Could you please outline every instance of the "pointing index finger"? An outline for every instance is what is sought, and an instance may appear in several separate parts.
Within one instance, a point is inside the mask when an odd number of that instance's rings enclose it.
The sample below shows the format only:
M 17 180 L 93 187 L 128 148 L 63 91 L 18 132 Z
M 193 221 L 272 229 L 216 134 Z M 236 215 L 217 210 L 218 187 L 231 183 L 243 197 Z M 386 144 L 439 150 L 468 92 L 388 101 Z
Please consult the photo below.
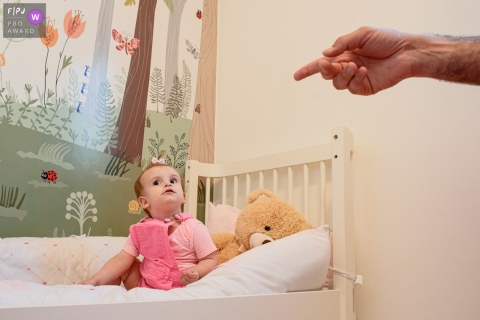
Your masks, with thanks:
M 315 74 L 320 73 L 324 79 L 329 80 L 333 79 L 342 69 L 342 66 L 338 63 L 333 63 L 324 58 L 319 59 L 315 60 L 304 66 L 295 72 L 294 79 L 298 81 Z
M 309 63 L 298 70 L 294 73 L 294 79 L 297 81 L 301 80 L 305 78 L 320 72 L 320 67 L 318 61 L 319 60 L 316 60 Z

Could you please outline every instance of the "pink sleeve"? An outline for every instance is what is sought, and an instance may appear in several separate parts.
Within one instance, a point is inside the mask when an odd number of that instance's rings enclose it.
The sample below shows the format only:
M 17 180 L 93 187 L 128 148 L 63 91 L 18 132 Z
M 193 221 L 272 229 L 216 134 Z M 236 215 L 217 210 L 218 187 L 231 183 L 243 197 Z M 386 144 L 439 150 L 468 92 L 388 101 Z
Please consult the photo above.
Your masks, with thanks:
M 195 252 L 198 259 L 202 259 L 213 252 L 217 250 L 213 242 L 209 232 L 207 228 L 203 223 L 198 220 L 194 219 L 189 219 L 195 222 L 192 227 L 191 232 L 192 232 L 193 248 Z
M 138 257 L 139 255 L 139 253 L 137 249 L 133 243 L 133 242 L 130 235 L 129 235 L 123 248 L 123 250 L 130 254 L 131 255 L 135 257 Z

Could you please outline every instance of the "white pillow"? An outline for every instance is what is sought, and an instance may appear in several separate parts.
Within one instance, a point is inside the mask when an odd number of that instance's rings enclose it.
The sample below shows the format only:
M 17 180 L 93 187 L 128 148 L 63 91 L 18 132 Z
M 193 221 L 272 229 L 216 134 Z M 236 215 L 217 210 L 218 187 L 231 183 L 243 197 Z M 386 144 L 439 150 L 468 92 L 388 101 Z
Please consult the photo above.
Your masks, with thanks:
M 228 233 L 235 234 L 235 227 L 238 216 L 241 210 L 232 206 L 219 204 L 220 205 L 215 205 L 209 202 L 209 212 L 208 219 L 206 223 L 206 226 L 211 233 L 225 232 Z
M 329 227 L 320 227 L 315 229 L 305 230 L 287 237 L 263 245 L 247 251 L 219 266 L 202 279 L 186 287 L 191 290 L 196 287 L 209 286 L 221 291 L 228 296 L 233 295 L 278 293 L 298 291 L 316 290 L 321 289 L 325 281 L 330 259 L 330 242 L 328 237 Z
M 24 237 L 0 239 L 0 280 L 21 280 L 45 285 L 72 284 L 89 278 L 95 273 L 113 256 L 120 252 L 126 240 L 126 237 L 92 237 L 76 236 L 67 238 L 44 238 Z

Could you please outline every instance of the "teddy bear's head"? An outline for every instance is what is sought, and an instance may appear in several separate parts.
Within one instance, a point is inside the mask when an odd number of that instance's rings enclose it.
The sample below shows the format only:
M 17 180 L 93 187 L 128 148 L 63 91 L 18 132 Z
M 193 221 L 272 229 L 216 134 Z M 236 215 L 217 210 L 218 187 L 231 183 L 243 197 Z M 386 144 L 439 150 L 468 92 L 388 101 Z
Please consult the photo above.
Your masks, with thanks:
M 240 246 L 240 251 L 243 252 L 263 243 L 279 239 L 304 230 L 313 228 L 300 213 L 292 206 L 286 202 L 279 199 L 270 191 L 263 189 L 258 189 L 251 192 L 247 199 L 247 205 L 240 213 L 236 222 L 235 237 Z

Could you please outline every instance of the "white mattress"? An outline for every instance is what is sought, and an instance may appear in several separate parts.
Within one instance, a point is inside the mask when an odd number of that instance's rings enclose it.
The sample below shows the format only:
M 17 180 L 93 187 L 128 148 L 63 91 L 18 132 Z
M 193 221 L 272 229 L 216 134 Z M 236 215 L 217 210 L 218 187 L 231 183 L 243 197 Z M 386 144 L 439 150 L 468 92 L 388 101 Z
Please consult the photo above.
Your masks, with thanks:
M 306 230 L 282 239 L 264 245 L 248 251 L 219 266 L 204 278 L 184 288 L 165 291 L 143 288 L 138 288 L 127 291 L 122 287 L 114 286 L 55 285 L 51 286 L 18 280 L 0 280 L 0 308 L 5 307 L 41 305 L 57 305 L 133 301 L 144 301 L 201 298 L 261 294 L 316 290 L 321 289 L 325 281 L 330 257 L 330 244 L 327 227 L 320 227 L 312 230 Z

